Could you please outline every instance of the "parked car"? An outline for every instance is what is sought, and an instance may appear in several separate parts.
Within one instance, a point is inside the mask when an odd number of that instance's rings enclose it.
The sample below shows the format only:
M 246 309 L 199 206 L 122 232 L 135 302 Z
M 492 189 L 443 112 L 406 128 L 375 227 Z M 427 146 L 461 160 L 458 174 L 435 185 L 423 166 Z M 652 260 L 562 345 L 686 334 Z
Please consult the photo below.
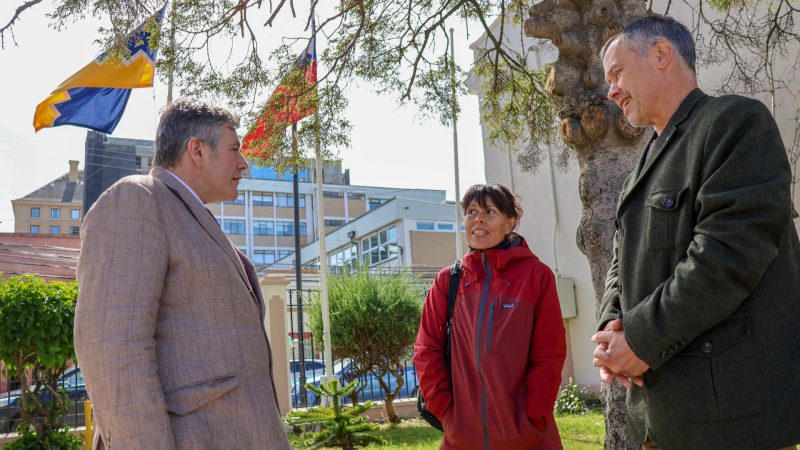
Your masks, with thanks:
M 68 369 L 58 380 L 58 384 L 65 392 L 72 406 L 65 419 L 65 423 L 70 426 L 83 426 L 85 423 L 85 416 L 83 403 L 88 397 L 86 391 L 84 379 L 79 367 Z M 0 433 L 7 433 L 15 430 L 20 420 L 20 407 L 19 403 L 22 389 L 12 391 L 0 394 Z M 45 393 L 45 400 L 49 395 L 49 393 Z
M 304 364 L 306 380 L 308 381 L 322 374 L 324 369 L 324 361 L 320 359 L 306 359 Z M 300 360 L 293 360 L 289 362 L 290 382 L 295 383 L 299 382 L 300 368 Z
M 371 373 L 356 378 L 354 374 L 349 361 L 334 361 L 334 368 L 339 368 L 333 372 L 339 379 L 340 384 L 346 384 L 358 378 L 360 386 L 365 386 L 358 395 L 359 402 L 371 401 L 382 402 L 385 395 L 376 376 Z M 397 398 L 406 398 L 415 397 L 418 384 L 415 367 L 411 362 L 405 362 L 404 369 L 403 384 Z M 300 407 L 320 404 L 320 400 L 313 391 L 307 390 L 307 402 L 303 402 L 300 395 L 299 382 L 293 379 L 291 390 L 292 407 Z M 384 376 L 384 380 L 388 385 L 390 389 L 394 389 L 397 384 L 396 377 L 391 376 Z M 319 387 L 322 375 L 321 371 L 315 378 L 308 378 L 307 382 Z M 342 403 L 351 403 L 350 397 L 342 399 Z

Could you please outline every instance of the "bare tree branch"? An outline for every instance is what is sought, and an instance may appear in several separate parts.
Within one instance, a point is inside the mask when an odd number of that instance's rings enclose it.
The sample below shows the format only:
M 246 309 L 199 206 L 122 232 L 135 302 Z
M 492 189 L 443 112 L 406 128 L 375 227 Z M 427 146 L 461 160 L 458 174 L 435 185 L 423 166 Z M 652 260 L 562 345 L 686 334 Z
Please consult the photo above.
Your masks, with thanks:
M 11 34 L 11 38 L 15 46 L 18 45 L 15 39 L 13 31 L 13 26 L 15 22 L 19 19 L 21 13 L 26 10 L 41 2 L 43 0 L 29 0 L 21 5 L 17 8 L 14 14 L 7 24 L 0 29 L 0 48 L 5 50 L 5 32 L 7 31 Z

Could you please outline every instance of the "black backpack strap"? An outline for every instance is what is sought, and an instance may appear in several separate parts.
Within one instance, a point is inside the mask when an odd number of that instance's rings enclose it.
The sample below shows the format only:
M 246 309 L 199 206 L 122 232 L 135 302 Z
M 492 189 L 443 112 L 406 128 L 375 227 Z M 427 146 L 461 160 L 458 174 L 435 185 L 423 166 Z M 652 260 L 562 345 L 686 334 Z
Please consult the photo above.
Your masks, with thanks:
M 450 338 L 451 333 L 453 312 L 458 291 L 462 272 L 462 265 L 460 261 L 455 261 L 450 267 L 450 281 L 448 293 L 448 317 L 447 319 L 444 352 L 446 366 L 449 372 L 450 368 L 451 343 Z

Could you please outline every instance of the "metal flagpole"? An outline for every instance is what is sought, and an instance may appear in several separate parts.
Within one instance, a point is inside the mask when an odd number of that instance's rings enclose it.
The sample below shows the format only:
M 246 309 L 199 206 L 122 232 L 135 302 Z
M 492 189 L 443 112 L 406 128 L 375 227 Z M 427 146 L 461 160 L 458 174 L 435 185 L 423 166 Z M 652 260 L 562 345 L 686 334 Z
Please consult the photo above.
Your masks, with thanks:
M 453 137 L 454 155 L 455 192 L 455 222 L 456 228 L 455 232 L 456 240 L 456 259 L 460 260 L 463 255 L 461 227 L 460 197 L 459 174 L 458 149 L 457 120 L 456 113 L 457 98 L 456 93 L 456 87 L 454 51 L 454 40 L 453 38 L 454 28 L 449 28 L 450 36 L 451 76 L 452 112 Z
M 319 102 L 314 114 L 315 126 L 315 136 L 316 180 L 318 205 L 317 209 L 318 219 L 320 274 L 320 296 L 323 324 L 323 335 L 325 374 L 325 382 L 337 379 L 334 373 L 331 343 L 330 318 L 328 292 L 328 267 L 325 237 L 324 206 L 323 175 L 323 161 L 321 156 L 320 141 L 319 106 Z M 316 48 L 316 30 L 314 14 L 314 0 L 312 0 L 311 20 L 312 32 L 312 48 L 315 64 L 317 55 Z
M 174 70 L 176 58 L 175 57 L 175 19 L 176 15 L 175 10 L 175 3 L 174 0 L 171 2 L 170 13 L 171 17 L 170 22 L 170 38 L 171 58 L 171 62 L 168 75 L 168 81 L 167 104 L 168 105 L 172 104 L 173 96 Z
M 303 404 L 306 404 L 307 398 L 306 394 L 305 357 L 305 346 L 302 285 L 301 260 L 300 233 L 299 198 L 299 180 L 297 162 L 297 143 L 296 134 L 297 126 L 293 123 L 291 134 L 293 155 L 295 159 L 293 178 L 293 188 L 294 234 L 295 258 L 297 306 L 298 334 L 299 339 L 298 354 L 300 367 L 299 369 L 300 393 Z

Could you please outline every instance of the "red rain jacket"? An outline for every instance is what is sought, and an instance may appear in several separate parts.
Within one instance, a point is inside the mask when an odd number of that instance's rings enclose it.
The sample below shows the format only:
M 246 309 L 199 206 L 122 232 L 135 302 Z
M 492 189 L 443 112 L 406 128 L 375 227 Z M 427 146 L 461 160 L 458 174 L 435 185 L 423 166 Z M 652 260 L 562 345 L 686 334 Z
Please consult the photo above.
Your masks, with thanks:
M 445 433 L 441 449 L 560 449 L 561 445 L 553 414 L 566 352 L 565 333 L 553 272 L 531 252 L 523 239 L 518 244 L 507 249 L 472 250 L 464 256 L 462 277 L 454 309 L 451 337 L 451 374 L 445 367 L 443 352 L 447 314 L 447 295 L 450 279 L 449 267 L 439 272 L 427 296 L 415 345 L 414 361 L 421 389 L 429 410 L 442 421 Z

